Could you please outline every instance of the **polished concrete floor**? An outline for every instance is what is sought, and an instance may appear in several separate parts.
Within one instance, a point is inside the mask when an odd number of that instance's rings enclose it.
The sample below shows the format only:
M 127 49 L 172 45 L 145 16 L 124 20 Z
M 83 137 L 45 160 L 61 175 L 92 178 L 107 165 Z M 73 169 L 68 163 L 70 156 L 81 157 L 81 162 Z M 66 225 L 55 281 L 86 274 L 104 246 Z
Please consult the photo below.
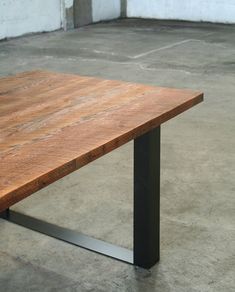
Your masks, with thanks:
M 0 291 L 64 291 L 158 291 L 162 292 L 173 291 L 186 292 L 206 291 L 235 292 L 235 109 L 235 26 L 140 20 L 120 20 L 114 22 L 98 24 L 67 32 L 57 32 L 31 36 L 0 42 L 0 75 L 3 76 L 26 70 L 43 69 L 138 82 L 162 86 L 197 89 L 205 92 L 205 102 L 162 125 L 161 194 L 161 260 L 155 267 L 148 271 L 90 252 L 12 224 L 0 219 Z M 44 219 L 126 247 L 132 247 L 132 165 L 133 161 L 132 142 L 115 151 L 35 194 L 13 208 Z

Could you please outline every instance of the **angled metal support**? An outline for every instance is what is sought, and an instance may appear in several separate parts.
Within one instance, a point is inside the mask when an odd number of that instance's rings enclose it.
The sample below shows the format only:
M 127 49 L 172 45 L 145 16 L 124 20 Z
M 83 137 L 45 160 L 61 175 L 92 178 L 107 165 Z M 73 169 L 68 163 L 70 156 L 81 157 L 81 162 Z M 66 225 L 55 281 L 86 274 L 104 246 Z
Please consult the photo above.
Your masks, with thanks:
M 75 231 L 52 224 L 8 209 L 0 214 L 0 217 L 9 221 L 33 230 L 50 236 L 77 246 L 108 256 L 119 260 L 128 263 L 144 268 L 149 269 L 159 261 L 160 250 L 159 245 L 160 221 L 160 127 L 159 127 L 139 137 L 134 140 L 134 237 L 134 251 L 99 240 L 90 237 Z
M 5 218 L 7 220 L 32 230 L 42 233 L 74 245 L 112 257 L 128 263 L 133 263 L 133 256 L 132 251 L 125 248 L 119 247 L 109 243 L 99 240 L 93 238 L 85 235 L 81 233 L 62 227 L 34 218 L 30 216 L 19 213 L 12 210 L 9 210 Z

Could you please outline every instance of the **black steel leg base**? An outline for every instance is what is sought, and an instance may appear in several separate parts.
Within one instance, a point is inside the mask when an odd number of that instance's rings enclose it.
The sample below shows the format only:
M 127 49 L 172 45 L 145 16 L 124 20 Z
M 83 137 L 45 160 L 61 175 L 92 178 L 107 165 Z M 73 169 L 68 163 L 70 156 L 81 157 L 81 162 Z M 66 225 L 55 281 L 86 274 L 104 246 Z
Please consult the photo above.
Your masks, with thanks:
M 160 221 L 160 127 L 155 129 L 135 139 L 134 144 L 134 238 L 133 251 L 104 242 L 100 240 L 94 239 L 77 232 L 42 221 L 10 210 L 0 213 L 0 217 L 4 218 L 9 221 L 67 242 L 110 257 L 144 268 L 149 269 L 159 261 L 160 250 L 159 245 Z
M 133 264 L 133 252 L 125 248 L 116 246 L 112 244 L 84 235 L 81 233 L 58 226 L 17 212 L 10 210 L 8 210 L 0 214 L 1 217 L 9 221 L 30 229 L 50 236 L 74 245 L 111 257 L 127 263 Z

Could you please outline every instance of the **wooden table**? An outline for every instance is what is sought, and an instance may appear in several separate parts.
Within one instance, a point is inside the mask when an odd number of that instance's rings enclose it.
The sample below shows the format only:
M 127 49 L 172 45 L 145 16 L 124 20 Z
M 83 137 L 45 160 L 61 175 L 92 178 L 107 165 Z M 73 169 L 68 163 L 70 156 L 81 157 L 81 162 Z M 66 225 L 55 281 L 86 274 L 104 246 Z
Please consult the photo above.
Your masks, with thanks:
M 159 260 L 160 158 L 160 125 L 164 122 L 185 111 L 203 100 L 203 93 L 186 90 L 172 89 L 83 76 L 62 74 L 43 71 L 32 71 L 0 79 L 0 210 L 2 218 L 82 247 L 146 268 L 150 268 Z M 12 211 L 9 207 L 48 185 L 128 142 L 134 139 L 134 250 L 131 251 L 46 222 Z

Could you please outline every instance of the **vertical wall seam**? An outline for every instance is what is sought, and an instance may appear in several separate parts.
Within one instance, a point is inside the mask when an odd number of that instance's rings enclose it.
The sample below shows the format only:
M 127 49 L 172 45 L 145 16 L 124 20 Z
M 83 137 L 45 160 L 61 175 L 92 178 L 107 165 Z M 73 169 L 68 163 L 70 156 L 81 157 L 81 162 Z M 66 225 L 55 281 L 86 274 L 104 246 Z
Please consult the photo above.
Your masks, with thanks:
M 126 18 L 127 16 L 127 0 L 120 0 L 120 5 L 121 9 L 120 14 L 121 18 Z
M 95 0 L 91 0 L 91 5 L 90 10 L 91 20 L 92 24 L 94 21 L 93 8 L 93 1 Z
M 61 22 L 61 29 L 62 27 L 65 31 L 65 5 L 64 0 L 60 0 L 60 8 Z

